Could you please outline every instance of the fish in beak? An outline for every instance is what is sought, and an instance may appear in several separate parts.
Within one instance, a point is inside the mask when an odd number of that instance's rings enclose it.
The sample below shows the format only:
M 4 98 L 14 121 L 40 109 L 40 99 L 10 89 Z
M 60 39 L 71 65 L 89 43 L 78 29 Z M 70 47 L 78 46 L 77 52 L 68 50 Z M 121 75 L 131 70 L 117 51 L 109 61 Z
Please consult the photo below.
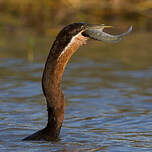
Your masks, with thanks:
M 87 29 L 82 33 L 82 35 L 90 38 L 95 40 L 107 42 L 115 43 L 119 42 L 122 38 L 122 37 L 126 35 L 130 32 L 132 31 L 132 26 L 129 27 L 131 28 L 127 29 L 129 30 L 125 32 L 118 35 L 112 35 L 107 33 L 103 31 L 105 28 L 112 28 L 112 26 L 106 26 L 102 24 L 103 25 L 89 25 L 85 28 Z

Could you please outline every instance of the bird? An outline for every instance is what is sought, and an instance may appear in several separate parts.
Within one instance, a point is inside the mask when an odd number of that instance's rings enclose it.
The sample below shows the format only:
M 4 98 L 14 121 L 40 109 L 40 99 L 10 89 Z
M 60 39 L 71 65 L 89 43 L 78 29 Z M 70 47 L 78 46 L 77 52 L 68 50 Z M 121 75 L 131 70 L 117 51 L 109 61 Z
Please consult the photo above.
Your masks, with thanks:
M 46 127 L 29 136 L 24 138 L 23 140 L 37 140 L 54 141 L 58 139 L 62 125 L 63 119 L 64 119 L 65 105 L 65 98 L 63 93 L 61 84 L 62 80 L 62 76 L 64 72 L 66 66 L 71 56 L 77 51 L 79 47 L 85 44 L 90 39 L 107 42 L 110 42 L 115 43 L 120 41 L 122 37 L 126 35 L 133 30 L 131 25 L 127 32 L 122 33 L 118 35 L 112 35 L 103 31 L 106 28 L 110 28 L 113 26 L 107 26 L 103 24 L 97 24 L 77 23 L 73 23 L 66 26 L 60 31 L 55 40 L 51 48 L 45 64 L 45 65 L 42 78 L 42 87 L 43 93 L 46 99 L 47 105 L 48 117 L 48 121 Z

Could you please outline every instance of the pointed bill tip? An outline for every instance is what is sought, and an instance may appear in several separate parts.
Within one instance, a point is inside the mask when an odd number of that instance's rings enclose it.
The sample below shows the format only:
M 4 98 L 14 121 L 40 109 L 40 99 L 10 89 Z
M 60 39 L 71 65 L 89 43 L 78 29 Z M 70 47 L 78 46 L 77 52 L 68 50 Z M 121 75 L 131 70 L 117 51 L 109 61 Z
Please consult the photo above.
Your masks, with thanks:
M 105 26 L 107 25 L 103 26 L 103 28 L 112 28 L 114 26 Z

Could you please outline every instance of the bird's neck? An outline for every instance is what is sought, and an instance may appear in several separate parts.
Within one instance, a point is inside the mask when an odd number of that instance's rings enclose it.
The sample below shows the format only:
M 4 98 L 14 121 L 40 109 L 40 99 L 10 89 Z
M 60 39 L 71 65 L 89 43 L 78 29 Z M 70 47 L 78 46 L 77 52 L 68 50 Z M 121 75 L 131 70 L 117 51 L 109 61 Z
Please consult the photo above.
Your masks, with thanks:
M 51 50 L 47 59 L 47 60 L 43 74 L 42 83 L 43 91 L 47 101 L 48 115 L 48 124 L 47 126 L 50 130 L 50 136 L 56 137 L 59 135 L 60 129 L 61 128 L 64 117 L 65 105 L 65 101 L 61 86 L 62 76 L 64 72 L 65 67 L 73 53 L 83 44 L 84 44 L 87 39 L 80 34 L 81 35 L 79 35 L 70 41 L 70 42 L 62 51 L 58 56 L 54 56 L 53 52 L 57 50 Z M 58 48 L 57 46 L 56 49 Z

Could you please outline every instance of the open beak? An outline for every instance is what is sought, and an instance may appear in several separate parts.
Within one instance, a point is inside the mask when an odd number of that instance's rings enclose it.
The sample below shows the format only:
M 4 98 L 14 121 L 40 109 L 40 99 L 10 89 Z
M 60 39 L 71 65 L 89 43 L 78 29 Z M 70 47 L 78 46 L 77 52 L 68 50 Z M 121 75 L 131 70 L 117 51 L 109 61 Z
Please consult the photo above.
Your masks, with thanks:
M 82 34 L 83 35 L 92 39 L 100 41 L 109 42 L 115 43 L 120 41 L 122 37 L 126 35 L 130 32 L 132 31 L 132 27 L 131 25 L 127 32 L 122 33 L 118 35 L 112 35 L 104 32 L 103 30 L 106 28 L 112 28 L 112 26 L 98 25 L 88 25 L 86 29 Z

